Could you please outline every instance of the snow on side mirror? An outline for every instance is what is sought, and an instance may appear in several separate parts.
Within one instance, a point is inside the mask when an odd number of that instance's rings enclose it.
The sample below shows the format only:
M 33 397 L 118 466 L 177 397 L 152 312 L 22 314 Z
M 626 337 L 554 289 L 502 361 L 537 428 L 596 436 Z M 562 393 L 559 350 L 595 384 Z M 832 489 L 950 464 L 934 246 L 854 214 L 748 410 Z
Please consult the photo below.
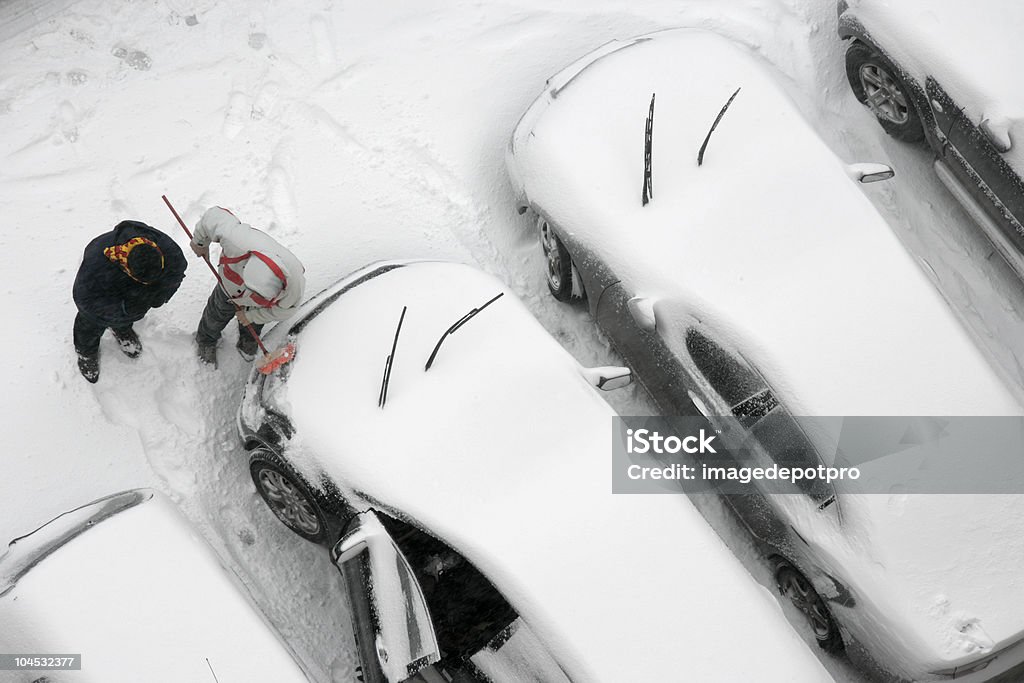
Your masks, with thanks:
M 1012 148 L 1012 140 L 1009 129 L 1009 122 L 1004 119 L 1000 119 L 995 121 L 987 118 L 982 120 L 979 127 L 982 133 L 999 153 L 1008 153 Z
M 632 382 L 632 374 L 630 369 L 625 367 L 611 366 L 603 366 L 605 367 L 583 368 L 581 371 L 585 379 L 593 386 L 604 391 L 610 391 L 624 387 L 628 385 Z
M 627 301 L 627 307 L 634 320 L 641 329 L 647 332 L 654 332 L 656 328 L 656 319 L 654 309 L 655 300 L 648 297 L 633 297 Z
M 878 163 L 855 163 L 847 166 L 847 171 L 851 178 L 863 184 L 877 182 L 891 179 L 895 174 L 894 170 L 889 165 Z

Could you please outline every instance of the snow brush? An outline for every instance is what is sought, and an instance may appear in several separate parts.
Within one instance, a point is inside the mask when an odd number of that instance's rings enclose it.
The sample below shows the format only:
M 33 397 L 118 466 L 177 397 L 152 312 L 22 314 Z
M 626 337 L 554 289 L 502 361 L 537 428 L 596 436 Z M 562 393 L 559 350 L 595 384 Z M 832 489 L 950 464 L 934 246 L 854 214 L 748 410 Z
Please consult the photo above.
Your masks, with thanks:
M 264 356 L 256 365 L 258 371 L 263 374 L 268 375 L 293 359 L 295 354 L 294 344 L 290 343 L 272 352 L 268 351 L 259 335 L 249 322 L 243 325 L 256 341 Z M 180 216 L 168 199 L 166 195 L 162 195 L 163 200 L 179 224 L 191 241 L 193 236 Z M 206 254 L 202 258 L 217 280 L 219 285 L 224 289 L 220 275 L 212 265 Z M 242 310 L 238 304 L 232 301 L 237 313 Z

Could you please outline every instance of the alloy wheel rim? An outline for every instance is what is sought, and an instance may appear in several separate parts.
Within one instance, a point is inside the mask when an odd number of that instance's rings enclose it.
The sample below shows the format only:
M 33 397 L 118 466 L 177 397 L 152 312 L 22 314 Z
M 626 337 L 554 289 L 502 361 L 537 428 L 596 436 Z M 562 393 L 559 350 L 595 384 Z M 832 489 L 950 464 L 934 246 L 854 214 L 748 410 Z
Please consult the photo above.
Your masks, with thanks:
M 784 578 L 779 582 L 783 593 L 800 612 L 807 618 L 811 625 L 816 637 L 820 640 L 828 638 L 832 630 L 830 620 L 821 599 L 806 580 L 794 573 L 787 571 Z
M 560 289 L 561 285 L 561 259 L 554 234 L 546 222 L 541 226 L 541 244 L 547 263 L 547 277 L 552 286 L 556 289 Z
M 293 484 L 290 479 L 280 473 L 270 469 L 264 469 L 259 472 L 259 482 L 272 510 L 278 518 L 288 526 L 310 535 L 316 535 L 320 530 L 320 524 L 315 512 L 307 499 Z
M 908 122 L 910 118 L 910 109 L 906 94 L 895 79 L 887 70 L 872 62 L 862 64 L 859 70 L 860 81 L 865 93 L 867 105 L 876 115 L 897 125 L 902 125 Z

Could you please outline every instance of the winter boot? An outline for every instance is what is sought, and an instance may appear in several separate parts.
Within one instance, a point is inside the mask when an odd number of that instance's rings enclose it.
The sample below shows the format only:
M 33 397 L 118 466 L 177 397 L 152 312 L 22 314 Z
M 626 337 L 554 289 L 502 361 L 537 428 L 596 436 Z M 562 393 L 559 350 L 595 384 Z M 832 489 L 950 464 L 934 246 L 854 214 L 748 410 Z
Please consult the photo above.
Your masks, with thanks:
M 240 335 L 236 344 L 237 351 L 246 362 L 250 362 L 254 360 L 257 352 L 257 345 L 256 341 L 248 330 L 240 329 Z
M 98 351 L 90 355 L 78 353 L 78 366 L 81 373 L 85 379 L 91 383 L 98 382 L 99 372 Z
M 217 344 L 207 344 L 201 343 L 197 338 L 197 354 L 199 358 L 204 364 L 212 365 L 215 370 L 217 367 Z
M 137 334 L 131 327 L 126 330 L 113 330 L 113 334 L 122 352 L 130 358 L 135 358 L 139 356 L 143 349 L 141 342 Z

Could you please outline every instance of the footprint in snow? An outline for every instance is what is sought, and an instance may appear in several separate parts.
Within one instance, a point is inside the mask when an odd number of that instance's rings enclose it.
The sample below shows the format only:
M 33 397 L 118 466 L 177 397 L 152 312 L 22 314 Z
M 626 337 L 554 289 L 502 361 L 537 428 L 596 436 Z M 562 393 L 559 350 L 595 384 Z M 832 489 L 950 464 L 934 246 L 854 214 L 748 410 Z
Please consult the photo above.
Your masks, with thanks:
M 59 126 L 60 132 L 64 139 L 73 143 L 78 140 L 79 134 L 77 125 L 78 121 L 77 113 L 74 107 L 70 102 L 65 100 L 59 106 L 58 110 Z
M 91 35 L 83 31 L 73 27 L 69 32 L 69 35 L 78 42 L 91 47 L 95 45 L 95 42 Z
M 224 504 L 219 506 L 217 514 L 225 540 L 229 541 L 229 545 L 233 548 L 237 547 L 234 541 L 244 547 L 252 547 L 257 542 L 257 534 L 253 527 L 252 521 L 246 511 L 233 504 Z
M 145 71 L 150 69 L 152 65 L 152 60 L 146 53 L 139 50 L 131 49 L 122 45 L 116 45 L 112 50 L 112 54 L 130 67 L 141 71 Z
M 276 105 L 280 98 L 280 88 L 275 82 L 269 82 L 262 87 L 251 107 L 250 118 L 255 121 L 271 115 Z
M 241 92 L 235 91 L 229 97 L 225 115 L 224 123 L 222 127 L 222 133 L 230 140 L 234 139 L 244 127 L 246 122 L 250 117 L 250 107 L 246 97 Z
M 290 227 L 295 225 L 297 217 L 296 204 L 291 187 L 291 180 L 283 167 L 275 163 L 271 167 L 268 174 L 268 201 L 279 224 Z
M 254 532 L 249 528 L 244 528 L 237 530 L 237 536 L 241 543 L 246 546 L 250 546 L 254 545 L 256 540 Z
M 321 66 L 328 67 L 334 64 L 336 60 L 336 56 L 334 42 L 331 36 L 327 21 L 321 16 L 316 16 L 311 20 L 310 25 L 313 41 L 314 49 L 317 60 Z
M 82 85 L 88 81 L 88 75 L 86 72 L 79 70 L 72 70 L 65 73 L 65 78 L 68 83 L 73 86 L 77 86 Z
M 254 11 L 250 14 L 249 21 L 249 29 L 248 44 L 252 49 L 259 50 L 263 48 L 267 40 L 267 36 L 265 26 L 265 17 L 260 11 Z

